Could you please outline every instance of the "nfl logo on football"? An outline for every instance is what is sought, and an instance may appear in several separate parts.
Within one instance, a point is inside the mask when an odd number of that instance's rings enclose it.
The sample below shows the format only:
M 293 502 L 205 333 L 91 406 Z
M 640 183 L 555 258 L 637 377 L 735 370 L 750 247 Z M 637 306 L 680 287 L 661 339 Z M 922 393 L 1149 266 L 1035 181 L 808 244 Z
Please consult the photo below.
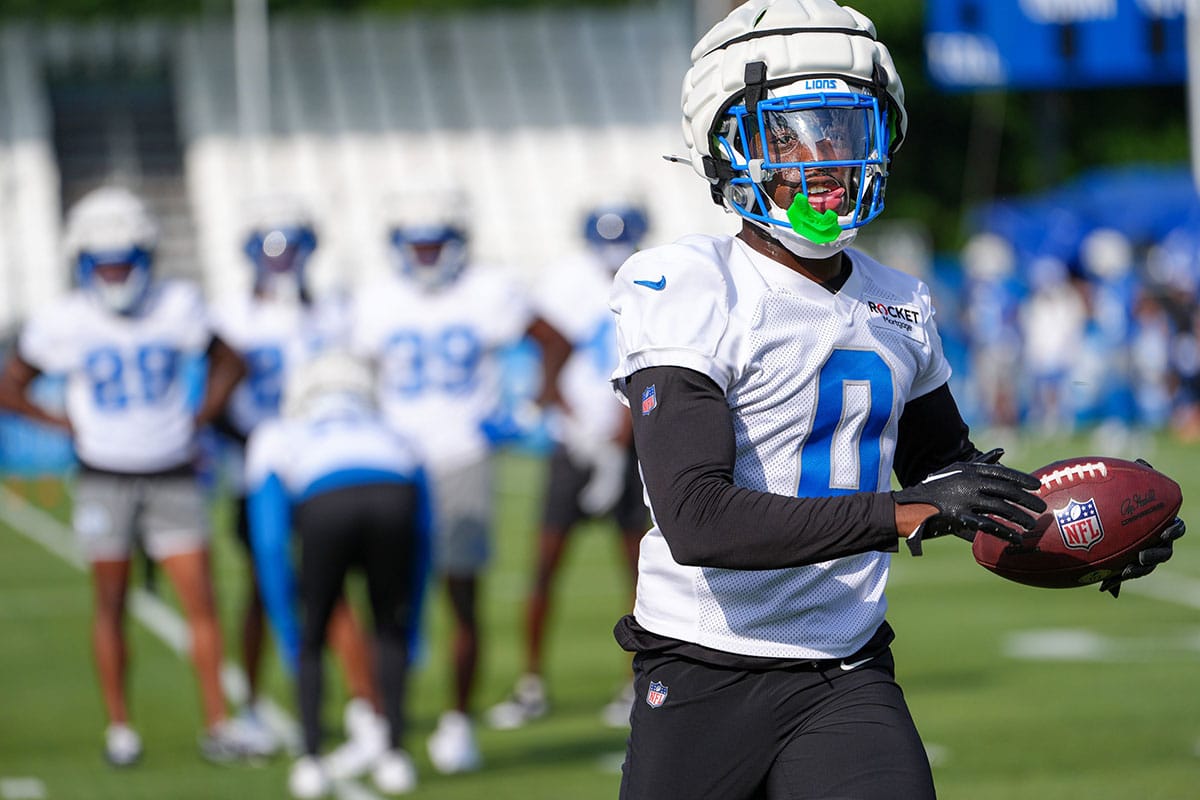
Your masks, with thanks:
M 647 704 L 653 708 L 661 707 L 665 702 L 668 692 L 668 687 L 660 682 L 655 681 L 651 681 L 647 694 L 646 699 Z
M 1089 550 L 1102 539 L 1104 534 L 1094 498 L 1081 503 L 1072 499 L 1066 508 L 1055 510 L 1055 517 L 1065 545 L 1069 548 Z

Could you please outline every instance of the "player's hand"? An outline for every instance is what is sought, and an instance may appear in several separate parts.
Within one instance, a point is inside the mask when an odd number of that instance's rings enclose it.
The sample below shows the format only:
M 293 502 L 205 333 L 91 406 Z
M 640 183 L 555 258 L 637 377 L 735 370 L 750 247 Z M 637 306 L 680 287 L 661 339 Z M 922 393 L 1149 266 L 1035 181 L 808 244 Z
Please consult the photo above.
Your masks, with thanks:
M 1137 562 L 1125 566 L 1119 574 L 1106 578 L 1100 585 L 1100 591 L 1111 593 L 1114 598 L 1119 597 L 1122 582 L 1143 577 L 1149 574 L 1160 564 L 1170 559 L 1173 554 L 1173 542 L 1186 533 L 1186 526 L 1183 520 L 1177 517 L 1158 537 L 1159 541 L 1139 551 Z
M 1027 511 L 1039 514 L 1046 510 L 1046 503 L 1033 492 L 1040 488 L 1040 481 L 1031 475 L 1003 466 L 997 462 L 1004 452 L 998 449 L 981 455 L 972 461 L 956 463 L 928 477 L 920 484 L 892 493 L 896 504 L 924 503 L 935 507 L 937 512 L 926 519 L 906 541 L 913 555 L 920 555 L 922 540 L 952 534 L 972 542 L 977 532 L 983 532 L 1016 544 L 1022 542 L 1022 532 L 1033 529 L 1037 519 Z M 1007 525 L 998 520 L 1006 520 L 1017 527 Z
M 627 457 L 625 448 L 612 441 L 602 443 L 592 453 L 589 467 L 591 473 L 587 482 L 580 491 L 578 499 L 581 510 L 592 516 L 598 516 L 609 512 L 616 506 L 624 489 Z

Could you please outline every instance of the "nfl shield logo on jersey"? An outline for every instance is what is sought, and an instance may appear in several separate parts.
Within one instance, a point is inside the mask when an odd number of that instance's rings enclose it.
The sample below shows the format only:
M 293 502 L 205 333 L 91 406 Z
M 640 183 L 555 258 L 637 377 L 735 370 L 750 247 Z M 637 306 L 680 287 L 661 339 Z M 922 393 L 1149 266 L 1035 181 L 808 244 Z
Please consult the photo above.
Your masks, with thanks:
M 1089 550 L 1102 539 L 1104 534 L 1094 498 L 1081 503 L 1072 499 L 1066 508 L 1055 510 L 1054 514 L 1065 545 L 1070 548 Z
M 643 391 L 642 396 L 641 409 L 642 415 L 649 415 L 657 406 L 656 392 L 655 385 L 652 384 Z
M 653 708 L 661 707 L 665 702 L 668 692 L 668 687 L 660 682 L 655 681 L 651 681 L 647 694 L 646 699 L 647 704 Z

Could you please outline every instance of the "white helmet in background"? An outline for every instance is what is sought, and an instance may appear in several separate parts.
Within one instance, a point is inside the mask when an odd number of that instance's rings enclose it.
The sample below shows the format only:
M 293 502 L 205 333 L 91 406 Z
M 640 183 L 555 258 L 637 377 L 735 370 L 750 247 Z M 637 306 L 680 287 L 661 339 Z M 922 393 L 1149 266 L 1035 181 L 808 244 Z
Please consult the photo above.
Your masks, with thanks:
M 1102 280 L 1119 280 L 1130 272 L 1133 266 L 1134 256 L 1133 247 L 1128 237 L 1120 231 L 1110 228 L 1097 228 L 1085 236 L 1080 246 L 1080 260 L 1085 270 L 1090 274 Z
M 974 234 L 967 240 L 962 253 L 962 260 L 968 276 L 976 281 L 989 281 L 1000 280 L 1010 277 L 1015 273 L 1016 253 L 1010 241 L 996 233 L 984 231 Z
M 346 407 L 369 408 L 374 406 L 375 390 L 373 370 L 366 361 L 344 350 L 332 349 L 317 355 L 294 370 L 285 387 L 282 406 L 282 415 L 293 418 Z
M 468 238 L 465 221 L 468 217 L 468 203 L 464 193 L 452 187 L 411 188 L 387 201 L 388 227 L 388 241 L 396 264 L 400 272 L 426 290 L 435 290 L 454 282 L 466 267 L 468 256 Z
M 300 199 L 289 194 L 255 196 L 247 205 L 246 215 L 248 223 L 243 245 L 244 251 L 254 266 L 254 286 L 256 291 L 278 298 L 307 300 L 308 291 L 305 270 L 307 263 L 317 246 L 317 238 L 311 214 Z
M 735 9 L 705 35 L 692 51 L 693 65 L 685 77 L 682 91 L 683 131 L 693 168 L 709 181 L 714 201 L 750 221 L 799 257 L 828 258 L 848 246 L 860 228 L 881 214 L 890 159 L 904 138 L 907 123 L 903 87 L 887 47 L 876 39 L 874 24 L 860 12 L 828 0 L 752 0 Z M 781 208 L 771 194 L 781 183 L 797 191 L 788 208 Z
M 70 209 L 65 224 L 64 244 L 67 258 L 74 267 L 79 285 L 91 294 L 108 309 L 119 314 L 130 314 L 136 311 L 149 289 L 154 251 L 158 235 L 158 227 L 144 202 L 130 191 L 121 187 L 104 187 L 89 192 Z

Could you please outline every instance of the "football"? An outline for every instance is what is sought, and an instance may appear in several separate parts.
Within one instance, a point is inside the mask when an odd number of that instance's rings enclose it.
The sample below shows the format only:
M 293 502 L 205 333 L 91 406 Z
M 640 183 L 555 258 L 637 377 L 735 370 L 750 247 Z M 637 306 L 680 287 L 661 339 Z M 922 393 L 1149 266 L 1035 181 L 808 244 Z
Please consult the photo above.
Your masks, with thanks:
M 1142 463 L 1100 456 L 1071 458 L 1045 466 L 1031 473 L 1042 481 L 1038 495 L 1047 502 L 1047 508 L 1019 546 L 986 534 L 975 535 L 972 552 L 978 563 L 996 574 L 1019 583 L 1046 588 L 1067 588 L 1097 583 L 1114 574 L 1136 559 L 1138 552 L 1162 532 L 1175 518 L 1183 502 L 1180 486 L 1170 478 Z

